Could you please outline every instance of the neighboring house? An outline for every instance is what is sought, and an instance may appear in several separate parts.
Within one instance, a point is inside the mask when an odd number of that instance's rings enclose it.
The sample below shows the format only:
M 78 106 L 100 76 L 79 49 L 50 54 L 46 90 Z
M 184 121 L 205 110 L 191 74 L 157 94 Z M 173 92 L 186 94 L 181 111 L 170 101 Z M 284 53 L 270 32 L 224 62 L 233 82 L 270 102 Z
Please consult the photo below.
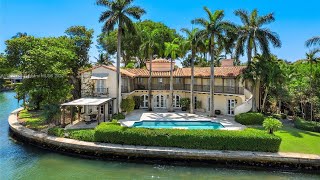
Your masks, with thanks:
M 245 66 L 233 66 L 233 60 L 223 60 L 220 67 L 215 67 L 215 93 L 214 106 L 215 110 L 220 110 L 223 115 L 233 115 L 250 111 L 252 107 L 252 97 L 250 84 L 242 80 L 240 76 Z M 103 65 L 96 66 L 88 70 L 81 72 L 82 88 L 82 97 L 101 97 L 116 98 L 116 67 Z M 157 108 L 168 109 L 169 107 L 170 71 L 170 61 L 165 59 L 156 59 L 152 61 L 152 106 L 155 110 Z M 122 99 L 132 96 L 139 96 L 141 100 L 140 108 L 148 108 L 148 85 L 149 71 L 147 67 L 146 69 L 121 69 L 121 93 Z M 210 67 L 195 67 L 194 99 L 196 111 L 208 112 L 210 108 Z M 173 88 L 174 92 L 173 105 L 175 109 L 181 108 L 180 103 L 181 98 L 190 98 L 191 68 L 178 68 L 173 70 L 174 82 Z M 113 101 L 113 108 L 115 105 L 116 101 Z M 146 66 L 149 67 L 149 61 Z M 109 108 L 112 108 L 110 103 Z

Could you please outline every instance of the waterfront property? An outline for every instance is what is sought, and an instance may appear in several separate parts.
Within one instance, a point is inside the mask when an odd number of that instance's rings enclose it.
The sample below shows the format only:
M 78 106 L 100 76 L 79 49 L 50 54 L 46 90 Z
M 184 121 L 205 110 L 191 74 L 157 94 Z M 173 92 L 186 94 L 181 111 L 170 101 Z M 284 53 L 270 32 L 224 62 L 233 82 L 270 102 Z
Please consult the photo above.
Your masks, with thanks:
M 233 60 L 223 60 L 221 67 L 215 67 L 215 93 L 214 110 L 221 112 L 222 115 L 227 115 L 232 116 L 250 111 L 252 107 L 252 93 L 253 88 L 249 82 L 245 81 L 241 78 L 241 74 L 245 66 L 233 66 Z M 82 97 L 116 98 L 116 67 L 103 65 L 96 66 L 81 73 L 82 89 Z M 150 62 L 147 62 L 146 69 L 121 69 L 121 77 L 120 81 L 121 87 L 121 99 L 136 96 L 140 98 L 140 108 L 144 109 L 148 108 L 148 83 Z M 170 61 L 165 59 L 155 59 L 152 63 L 152 100 L 151 105 L 153 109 L 169 109 L 170 69 Z M 196 112 L 207 113 L 210 109 L 210 67 L 195 67 L 195 74 L 194 97 L 194 105 Z M 173 71 L 174 82 L 173 87 L 174 92 L 173 101 L 173 105 L 174 109 L 181 109 L 180 99 L 190 97 L 191 68 L 175 68 Z M 102 110 L 106 113 L 113 113 L 116 101 L 109 104 L 108 109 Z M 88 111 L 90 111 L 96 107 L 89 107 Z

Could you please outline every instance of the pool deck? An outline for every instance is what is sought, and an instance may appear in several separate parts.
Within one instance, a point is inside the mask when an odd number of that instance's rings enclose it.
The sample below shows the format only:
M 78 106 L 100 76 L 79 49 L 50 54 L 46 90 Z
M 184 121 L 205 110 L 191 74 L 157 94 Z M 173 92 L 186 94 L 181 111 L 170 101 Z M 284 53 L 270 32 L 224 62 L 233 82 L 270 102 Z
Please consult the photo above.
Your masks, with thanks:
M 119 121 L 123 126 L 132 127 L 135 122 L 138 122 L 143 120 L 146 121 L 210 121 L 220 123 L 226 128 L 222 128 L 222 130 L 241 130 L 245 128 L 245 126 L 240 124 L 236 122 L 235 121 L 233 116 L 230 116 L 220 115 L 216 117 L 209 117 L 206 113 L 200 112 L 196 112 L 196 114 L 192 114 L 184 111 L 178 110 L 174 112 L 168 112 L 167 110 L 163 109 L 157 109 L 151 112 L 145 109 L 139 109 L 127 114 L 125 119 Z

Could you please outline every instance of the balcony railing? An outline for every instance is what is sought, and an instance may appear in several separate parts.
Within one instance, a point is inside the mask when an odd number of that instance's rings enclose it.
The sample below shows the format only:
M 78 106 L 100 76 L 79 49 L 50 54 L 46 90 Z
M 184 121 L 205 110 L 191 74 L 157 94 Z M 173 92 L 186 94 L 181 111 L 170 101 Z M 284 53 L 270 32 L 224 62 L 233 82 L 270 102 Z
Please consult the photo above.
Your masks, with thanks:
M 217 93 L 236 94 L 244 94 L 244 89 L 243 87 L 233 86 L 216 86 L 213 88 L 215 88 L 214 92 Z M 165 84 L 159 83 L 161 84 L 152 84 L 152 90 L 170 90 L 170 84 Z M 210 86 L 208 85 L 199 85 L 195 84 L 194 87 L 194 91 L 203 92 L 210 92 Z M 190 91 L 190 84 L 174 84 L 173 87 L 174 90 L 179 90 Z M 148 84 L 137 84 L 134 86 L 134 90 L 148 90 Z M 128 93 L 128 87 L 124 86 L 122 86 L 122 92 L 124 93 Z
M 87 97 L 89 96 L 93 97 L 106 96 L 110 93 L 108 93 L 108 88 L 97 88 L 93 89 L 83 89 L 81 90 L 81 94 L 83 97 Z

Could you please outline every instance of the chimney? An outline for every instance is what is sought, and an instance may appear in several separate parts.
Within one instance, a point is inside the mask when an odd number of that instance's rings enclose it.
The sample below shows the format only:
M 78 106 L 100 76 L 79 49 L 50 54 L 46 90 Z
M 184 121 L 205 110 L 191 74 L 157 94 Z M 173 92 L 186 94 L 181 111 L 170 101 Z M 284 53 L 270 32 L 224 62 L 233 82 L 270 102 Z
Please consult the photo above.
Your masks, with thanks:
M 233 67 L 234 65 L 234 60 L 232 59 L 225 59 L 221 61 L 221 67 Z

